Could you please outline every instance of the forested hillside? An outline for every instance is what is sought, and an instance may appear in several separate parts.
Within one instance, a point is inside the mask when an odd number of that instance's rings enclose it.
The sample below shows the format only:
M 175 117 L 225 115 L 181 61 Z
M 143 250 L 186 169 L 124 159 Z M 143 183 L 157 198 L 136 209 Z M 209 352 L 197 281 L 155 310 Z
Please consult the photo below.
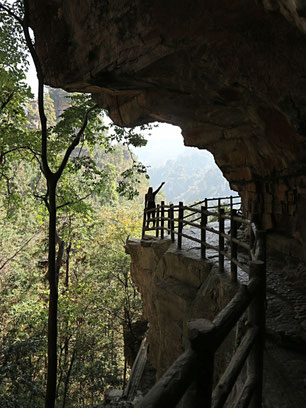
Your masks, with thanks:
M 121 173 L 132 166 L 132 160 L 127 149 L 119 144 L 107 154 L 103 148 L 96 148 L 94 155 L 97 166 L 95 177 L 103 176 L 102 185 L 95 192 L 96 180 L 87 176 L 79 183 L 78 175 L 71 175 L 64 181 L 60 199 L 69 200 L 69 204 L 60 211 L 58 217 L 58 233 L 65 244 L 64 253 L 58 279 L 59 290 L 58 319 L 59 334 L 58 345 L 58 376 L 57 385 L 58 401 L 62 401 L 63 406 L 81 406 L 100 402 L 107 387 L 112 386 L 122 387 L 125 373 L 125 364 L 123 352 L 123 330 L 131 330 L 132 324 L 141 317 L 141 301 L 129 277 L 129 260 L 125 254 L 123 245 L 128 236 L 140 236 L 142 205 L 142 199 L 135 198 L 132 203 L 119 195 L 117 188 Z M 41 177 L 36 166 L 20 154 L 12 162 L 7 172 L 2 194 L 0 216 L 0 290 L 1 294 L 0 323 L 1 328 L 0 349 L 1 374 L 0 407 L 41 407 L 44 401 L 48 307 L 47 272 L 48 267 L 46 210 L 37 192 L 40 187 Z M 140 177 L 139 189 L 142 196 L 147 187 L 146 177 Z M 82 152 L 77 149 L 74 158 Z
M 141 193 L 139 197 L 135 196 L 135 180 L 124 184 L 124 172 L 131 172 L 135 160 L 125 146 L 118 144 L 96 146 L 93 152 L 89 144 L 84 143 L 72 153 L 72 160 L 60 184 L 57 233 L 64 244 L 63 253 L 58 278 L 58 350 L 57 401 L 64 407 L 94 406 L 102 401 L 105 390 L 109 387 L 122 387 L 125 380 L 127 367 L 124 356 L 123 338 L 124 332 L 133 330 L 133 324 L 141 318 L 142 306 L 139 296 L 130 279 L 129 272 L 129 259 L 124 252 L 124 244 L 128 236 L 139 237 L 142 221 L 142 198 L 149 184 L 144 175 L 139 174 L 136 190 Z M 23 148 L 6 155 L 6 159 L 1 168 L 0 249 L 0 292 L 1 296 L 0 317 L 1 334 L 0 339 L 0 406 L 4 408 L 13 407 L 42 407 L 44 403 L 46 382 L 46 364 L 48 308 L 48 210 L 44 204 L 44 182 L 34 155 L 27 156 Z M 24 126 L 37 132 L 37 103 L 31 102 L 25 114 L 28 121 Z M 53 100 L 46 94 L 48 102 L 46 112 L 51 121 L 55 117 Z M 2 131 L 2 150 L 7 149 Z M 134 197 L 133 202 L 124 197 L 123 192 L 129 197 Z M 5 118 L 3 114 L 1 125 L 5 125 Z M 53 89 L 53 95 L 59 94 Z M 104 129 L 110 135 L 112 131 Z
M 33 46 L 23 2 L 0 2 L 0 50 L 1 54 L 0 77 L 0 346 L 0 408 L 81 407 L 96 406 L 101 403 L 105 390 L 110 387 L 123 387 L 128 369 L 124 356 L 124 333 L 129 333 L 133 339 L 133 326 L 142 316 L 141 300 L 131 281 L 129 273 L 129 260 L 124 251 L 125 240 L 130 236 L 140 236 L 144 195 L 149 185 L 143 168 L 130 153 L 129 146 L 146 144 L 144 138 L 132 129 L 121 129 L 104 123 L 104 113 L 94 104 L 89 95 L 68 95 L 62 91 L 45 88 L 42 71 Z M 39 80 L 38 100 L 34 100 L 24 78 L 28 66 L 29 50 L 34 60 Z
M 215 163 L 213 157 L 209 152 L 192 149 L 188 149 L 185 153 L 181 154 L 177 159 L 167 161 L 165 165 L 148 169 L 148 173 L 150 177 L 150 182 L 154 187 L 160 184 L 161 180 L 167 181 L 163 189 L 166 195 L 166 200 L 175 203 L 181 201 L 188 203 L 210 197 L 219 197 L 223 196 L 236 195 L 236 192 L 231 190 L 229 184 Z
M 132 338 L 136 348 L 138 339 L 134 331 L 135 324 L 142 318 L 142 302 L 129 274 L 129 259 L 124 252 L 124 245 L 128 237 L 141 237 L 141 231 L 144 197 L 149 185 L 145 169 L 131 153 L 130 147 L 144 146 L 146 142 L 140 129 L 122 129 L 105 121 L 105 114 L 87 94 L 71 94 L 46 87 L 29 28 L 26 3 L 1 1 L 0 10 L 0 238 L 0 408 L 94 407 L 101 403 L 105 390 L 111 387 L 122 388 L 126 381 L 128 368 L 124 355 L 124 336 Z M 211 158 L 200 153 L 168 162 L 164 167 L 150 171 L 152 185 L 158 185 L 163 178 L 167 182 L 165 188 L 168 200 L 189 202 L 206 196 L 230 194 L 220 173 L 211 168 Z M 33 58 L 38 76 L 38 99 L 34 98 L 25 80 L 30 54 Z

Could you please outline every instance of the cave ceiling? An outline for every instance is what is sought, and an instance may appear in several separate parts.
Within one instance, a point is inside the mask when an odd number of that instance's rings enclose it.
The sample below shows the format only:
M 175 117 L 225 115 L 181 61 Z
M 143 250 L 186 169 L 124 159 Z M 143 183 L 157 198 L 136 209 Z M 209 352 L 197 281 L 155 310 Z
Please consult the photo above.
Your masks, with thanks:
M 29 0 L 31 25 L 35 33 L 36 49 L 42 63 L 47 84 L 71 91 L 91 92 L 102 107 L 108 109 L 111 117 L 117 125 L 130 126 L 157 120 L 181 126 L 186 145 L 207 149 L 213 153 L 217 163 L 233 187 L 250 198 L 253 193 L 271 193 L 273 197 L 280 197 L 285 185 L 287 198 L 289 189 L 301 195 L 306 188 L 305 173 L 306 161 L 306 1 L 282 0 L 194 0 L 190 1 L 168 0 L 112 0 Z

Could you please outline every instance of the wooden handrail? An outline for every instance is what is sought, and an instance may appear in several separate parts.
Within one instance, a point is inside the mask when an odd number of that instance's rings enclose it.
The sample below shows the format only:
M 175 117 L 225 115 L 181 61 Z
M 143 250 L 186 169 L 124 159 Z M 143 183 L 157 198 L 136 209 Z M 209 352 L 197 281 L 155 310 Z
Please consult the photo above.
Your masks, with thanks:
M 249 305 L 257 299 L 259 293 L 265 280 L 264 275 L 264 263 L 259 261 L 250 263 L 252 278 L 247 285 L 242 285 L 237 293 L 229 303 L 216 317 L 212 322 L 206 319 L 198 319 L 188 322 L 188 333 L 191 347 L 186 350 L 172 365 L 154 386 L 145 396 L 137 406 L 137 408 L 174 408 L 181 399 L 190 385 L 194 382 L 201 371 L 201 367 L 206 361 L 210 369 L 203 374 L 210 376 L 207 381 L 212 384 L 213 368 L 211 364 L 214 358 L 214 354 Z M 250 327 L 232 358 L 230 363 L 212 394 L 209 398 L 200 383 L 196 383 L 196 396 L 191 397 L 191 401 L 197 401 L 190 406 L 198 407 L 203 406 L 217 408 L 222 408 L 247 358 L 249 359 L 252 348 L 259 337 L 261 326 L 261 322 L 258 326 Z M 244 401 L 249 401 L 256 390 L 253 379 L 256 369 L 248 378 L 246 384 L 238 398 L 236 406 L 247 407 Z M 190 401 L 188 394 L 186 399 Z M 212 398 L 212 405 L 209 403 Z
M 227 399 L 248 356 L 256 338 L 258 331 L 258 327 L 252 327 L 254 328 L 249 328 L 242 341 L 233 356 L 230 363 L 226 369 L 224 373 L 214 390 L 212 397 L 212 408 L 222 408 Z
M 151 210 L 144 210 L 143 235 L 145 231 L 155 231 L 157 236 L 164 238 L 164 231 L 170 234 L 172 242 L 178 237 L 178 248 L 182 249 L 182 237 L 200 244 L 201 258 L 206 258 L 207 248 L 216 251 L 219 255 L 219 271 L 224 272 L 224 258 L 229 259 L 231 264 L 231 280 L 237 283 L 237 267 L 249 274 L 249 281 L 247 285 L 240 285 L 239 289 L 236 294 L 224 309 L 211 321 L 203 319 L 198 319 L 188 323 L 190 344 L 191 348 L 187 349 L 173 364 L 138 405 L 139 408 L 175 408 L 183 394 L 188 406 L 222 408 L 246 360 L 247 362 L 247 378 L 244 386 L 235 403 L 236 408 L 248 408 L 250 402 L 252 408 L 261 406 L 263 349 L 265 318 L 265 233 L 256 227 L 255 223 L 240 216 L 234 208 L 235 204 L 233 200 L 239 197 L 229 197 L 230 202 L 231 214 L 227 216 L 219 198 L 218 203 L 218 212 L 209 211 L 208 203 L 217 199 L 206 199 L 191 206 L 185 206 L 181 201 L 178 206 L 161 204 L 154 212 L 154 217 L 149 219 L 153 224 L 153 228 L 146 228 L 146 216 Z M 212 393 L 214 354 L 231 331 L 242 315 L 248 308 L 248 331 L 237 350 L 214 391 Z M 241 241 L 237 236 L 237 229 L 240 224 L 247 226 L 250 236 L 249 243 Z M 247 265 L 241 263 L 238 259 L 238 247 L 246 250 L 253 261 Z M 210 244 L 206 241 L 206 231 L 218 236 L 218 247 Z M 206 225 L 210 215 L 218 216 L 219 230 Z M 183 229 L 187 226 L 199 229 L 201 235 L 200 239 L 188 234 L 188 229 Z M 230 234 L 225 232 L 225 220 L 231 220 Z M 230 252 L 224 251 L 224 239 L 230 246 Z M 194 206 L 205 203 L 200 209 Z M 192 216 L 196 219 L 185 220 Z
M 189 347 L 172 365 L 144 397 L 137 406 L 137 408 L 171 408 L 176 406 L 186 391 L 196 374 L 196 368 L 198 360 L 198 356 L 196 352 Z
M 168 206 L 163 202 L 155 209 L 145 210 L 144 214 L 143 233 L 143 238 L 145 231 L 156 231 L 156 237 L 160 236 L 164 239 L 164 232 L 170 234 L 173 242 L 174 234 L 178 235 L 178 248 L 182 248 L 182 237 L 201 244 L 201 257 L 206 257 L 206 249 L 210 249 L 219 253 L 219 270 L 222 272 L 224 268 L 224 255 L 231 261 L 232 280 L 237 281 L 237 266 L 248 274 L 248 267 L 237 260 L 237 248 L 240 247 L 249 252 L 249 259 L 257 259 L 259 255 L 252 251 L 251 240 L 247 243 L 238 239 L 235 230 L 239 224 L 249 225 L 249 231 L 251 231 L 257 236 L 257 229 L 254 233 L 256 227 L 251 221 L 237 215 L 237 211 L 233 210 L 231 216 L 225 215 L 225 210 L 221 211 L 224 206 L 220 201 L 226 199 L 235 204 L 233 200 L 239 198 L 239 196 L 232 197 L 210 198 L 203 200 L 190 206 L 186 206 L 181 202 L 177 207 L 172 204 Z M 218 216 L 219 226 L 219 230 L 203 224 L 204 223 L 196 223 L 203 217 L 203 210 L 205 213 L 205 217 L 212 216 Z M 206 243 L 206 233 L 202 233 L 202 229 L 215 234 L 219 236 L 219 247 Z M 193 207 L 197 204 L 208 203 L 212 201 L 218 201 L 218 212 L 209 211 L 205 206 L 200 209 Z M 200 229 L 202 235 L 201 239 L 196 238 L 182 230 L 187 226 Z M 231 230 L 231 234 L 226 234 L 222 225 L 226 219 L 231 221 L 234 226 Z M 150 217 L 150 222 L 156 223 L 153 228 L 146 227 L 145 220 L 146 214 L 154 211 L 154 217 Z M 231 256 L 224 254 L 224 238 L 231 247 Z M 185 219 L 194 215 L 198 214 L 197 217 L 189 221 Z M 168 208 L 168 218 L 165 214 L 165 208 Z M 174 218 L 174 211 L 178 211 L 178 215 Z M 186 211 L 191 211 L 191 214 L 186 214 Z M 168 227 L 165 227 L 165 222 L 168 222 Z M 257 242 L 256 237 L 253 241 Z

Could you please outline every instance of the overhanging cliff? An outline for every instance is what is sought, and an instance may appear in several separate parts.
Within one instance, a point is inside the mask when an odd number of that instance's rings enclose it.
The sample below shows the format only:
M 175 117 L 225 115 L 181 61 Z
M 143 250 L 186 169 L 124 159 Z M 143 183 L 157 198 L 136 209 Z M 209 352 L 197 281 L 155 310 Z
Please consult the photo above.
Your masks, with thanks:
M 164 121 L 181 126 L 186 145 L 207 149 L 213 153 L 217 163 L 231 184 L 242 195 L 245 211 L 259 214 L 265 228 L 291 235 L 301 247 L 299 255 L 303 257 L 306 239 L 306 224 L 302 220 L 306 207 L 306 75 L 306 2 L 302 0 L 238 0 L 174 1 L 120 0 L 115 2 L 87 0 L 79 1 L 65 0 L 29 0 L 31 24 L 35 34 L 37 52 L 43 65 L 46 81 L 50 85 L 72 91 L 92 92 L 96 100 L 109 111 L 112 118 L 119 125 L 130 126 L 154 120 Z
M 131 258 L 131 275 L 141 294 L 144 306 L 144 317 L 149 323 L 149 359 L 156 371 L 158 379 L 188 346 L 187 323 L 191 319 L 204 318 L 213 320 L 231 299 L 239 286 L 231 283 L 227 276 L 221 276 L 215 271 L 211 262 L 200 259 L 198 255 L 176 249 L 176 245 L 172 244 L 170 239 L 160 240 L 154 238 L 147 240 L 138 240 L 134 239 L 127 242 L 126 248 Z M 231 356 L 231 352 L 235 346 L 234 336 L 230 336 L 225 342 L 222 348 L 218 351 L 216 359 L 216 378 L 222 373 Z

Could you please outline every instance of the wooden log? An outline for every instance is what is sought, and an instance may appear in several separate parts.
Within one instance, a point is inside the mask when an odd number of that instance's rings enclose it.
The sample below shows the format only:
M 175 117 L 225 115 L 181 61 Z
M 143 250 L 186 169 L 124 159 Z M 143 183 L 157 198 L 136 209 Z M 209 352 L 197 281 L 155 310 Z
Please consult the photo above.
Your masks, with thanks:
M 241 217 L 242 216 L 235 216 L 234 219 L 237 223 L 245 224 L 246 225 L 250 225 L 251 223 L 251 221 L 249 219 Z
M 215 342 L 215 346 L 218 347 L 224 340 L 234 326 L 242 315 L 256 294 L 260 287 L 260 282 L 257 277 L 253 277 L 249 282 L 247 286 L 241 285 L 238 291 L 231 301 L 227 304 L 225 308 L 217 315 L 213 321 L 213 323 L 216 328 Z
M 250 351 L 253 345 L 258 329 L 254 327 L 249 328 L 243 339 L 241 343 L 235 352 L 230 362 L 220 380 L 215 388 L 213 392 L 212 399 L 212 408 L 222 408 L 228 397 L 242 369 Z
M 207 223 L 207 207 L 201 206 L 201 258 L 204 259 L 206 258 L 206 228 L 205 230 Z
M 196 368 L 195 373 L 195 378 L 193 382 L 186 392 L 183 398 L 183 408 L 196 408 L 211 407 L 211 399 L 213 383 L 214 363 L 214 355 L 211 353 L 204 352 L 200 355 L 198 355 L 198 359 Z
M 174 228 L 174 213 L 173 204 L 170 204 L 170 223 L 171 237 L 171 241 L 173 242 L 175 241 Z
M 234 404 L 235 408 L 248 408 L 251 399 L 255 388 L 255 383 L 256 381 L 254 377 L 248 377 L 248 378 L 242 389 L 240 394 L 239 394 L 237 399 Z
M 248 274 L 249 274 L 249 268 L 248 266 L 241 263 L 236 259 L 235 258 L 231 258 L 231 262 L 235 263 L 235 265 L 239 267 L 242 270 Z
M 188 321 L 187 325 L 188 331 L 188 336 L 191 346 L 195 351 L 200 352 L 204 349 L 208 351 L 215 351 L 215 346 L 214 341 L 216 329 L 215 325 L 210 320 L 206 319 L 195 319 Z
M 248 358 L 247 371 L 249 377 L 254 377 L 256 380 L 254 391 L 251 399 L 250 408 L 256 408 L 261 407 L 262 401 L 263 377 L 263 360 L 265 337 L 265 319 L 266 297 L 266 275 L 265 262 L 260 261 L 250 263 L 250 279 L 257 279 L 259 282 L 259 288 L 252 302 L 249 307 L 248 314 L 248 320 L 251 325 L 257 326 L 259 330 L 253 349 Z
M 183 202 L 179 202 L 179 208 L 178 225 L 178 249 L 181 249 L 182 245 L 182 239 L 183 221 L 184 211 Z
M 174 408 L 178 403 L 194 379 L 196 372 L 198 361 L 198 357 L 196 352 L 190 348 L 189 348 L 179 357 L 153 387 L 137 405 L 137 408 Z
M 185 221 L 183 222 L 184 226 L 187 225 L 194 226 L 192 227 L 199 228 L 200 230 L 201 226 L 201 225 L 194 222 L 189 221 Z
M 206 242 L 205 245 L 206 248 L 214 250 L 217 252 L 219 252 L 219 248 L 215 246 L 211 245 Z
M 160 210 L 160 206 L 158 203 L 156 210 L 156 222 L 155 226 L 156 230 L 156 236 L 158 239 L 159 235 L 159 216 Z
M 146 227 L 146 209 L 144 209 L 143 219 L 142 234 L 142 238 L 144 238 Z
M 178 234 L 180 233 L 176 233 L 182 237 L 184 237 L 192 241 L 196 242 L 200 244 L 202 243 L 200 239 L 194 238 L 194 237 L 184 233 Z
M 256 259 L 257 259 L 266 263 L 266 235 L 265 231 L 261 230 L 257 230 L 256 238 L 256 246 L 255 255 Z
M 232 238 L 233 242 L 237 244 L 239 246 L 247 250 L 248 252 L 249 250 L 249 245 L 246 243 L 241 241 L 237 238 Z
M 184 219 L 188 218 L 196 214 L 197 213 L 193 211 L 193 212 L 190 213 L 186 215 L 184 215 Z M 185 206 L 186 211 L 187 210 L 189 210 L 189 207 L 186 208 Z
M 252 251 L 254 246 L 255 240 L 254 234 L 253 233 L 251 223 L 248 227 L 249 243 L 249 261 L 252 261 Z
M 237 259 L 237 243 L 232 240 L 236 238 L 237 238 L 237 223 L 234 218 L 236 215 L 236 210 L 232 208 L 231 213 L 231 258 L 233 259 Z M 231 262 L 231 281 L 233 282 L 237 282 L 237 266 L 232 260 Z
M 204 319 L 198 319 L 190 321 L 187 323 L 189 339 L 192 348 L 197 351 L 198 361 L 195 378 L 191 386 L 184 397 L 183 402 L 183 406 L 185 406 L 194 408 L 211 407 L 211 399 L 213 382 L 214 362 L 214 355 L 215 351 L 214 346 L 214 332 L 215 328 L 211 321 Z
M 222 215 L 224 215 L 224 208 L 219 207 L 219 213 L 218 217 L 219 225 L 219 272 L 223 273 L 224 271 L 224 256 L 222 252 L 223 250 L 224 252 L 224 238 L 222 234 L 224 234 L 224 218 L 222 218 Z
M 206 225 L 205 230 L 213 233 L 217 235 L 219 235 L 219 231 L 213 228 L 209 227 L 207 227 Z
M 165 213 L 164 206 L 165 204 L 163 200 L 161 203 L 161 239 L 165 238 L 164 237 L 164 217 Z
M 167 211 L 168 213 L 168 235 L 171 234 L 171 206 L 169 206 Z
M 231 255 L 225 251 L 222 251 L 222 255 L 223 255 L 228 259 L 230 260 L 231 259 Z

